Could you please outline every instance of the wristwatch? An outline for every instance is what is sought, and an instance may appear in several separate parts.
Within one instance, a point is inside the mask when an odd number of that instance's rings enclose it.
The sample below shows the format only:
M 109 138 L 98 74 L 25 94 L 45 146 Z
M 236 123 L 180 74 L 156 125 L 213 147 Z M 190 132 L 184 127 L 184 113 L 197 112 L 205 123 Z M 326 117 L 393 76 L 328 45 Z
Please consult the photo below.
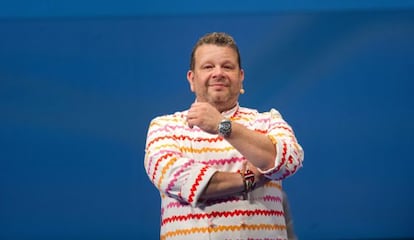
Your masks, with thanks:
M 232 124 L 230 120 L 228 119 L 224 119 L 219 123 L 218 128 L 218 134 L 224 137 L 229 137 L 231 135 L 232 129 Z

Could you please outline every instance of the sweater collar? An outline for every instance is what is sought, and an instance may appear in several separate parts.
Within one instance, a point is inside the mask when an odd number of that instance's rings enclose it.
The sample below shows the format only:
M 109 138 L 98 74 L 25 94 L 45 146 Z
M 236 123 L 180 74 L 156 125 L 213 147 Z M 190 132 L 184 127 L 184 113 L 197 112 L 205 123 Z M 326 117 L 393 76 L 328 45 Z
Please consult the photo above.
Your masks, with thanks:
M 235 106 L 232 108 L 228 110 L 221 113 L 222 116 L 228 119 L 230 119 L 235 116 L 236 113 L 239 108 L 239 103 L 237 102 Z

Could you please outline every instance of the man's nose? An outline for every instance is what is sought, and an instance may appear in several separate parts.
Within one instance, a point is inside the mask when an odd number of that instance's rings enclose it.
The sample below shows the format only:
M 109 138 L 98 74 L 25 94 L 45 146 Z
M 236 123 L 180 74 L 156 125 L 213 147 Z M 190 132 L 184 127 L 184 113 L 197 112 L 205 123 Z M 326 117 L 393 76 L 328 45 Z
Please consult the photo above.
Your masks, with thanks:
M 224 71 L 222 67 L 215 67 L 213 72 L 213 76 L 215 77 L 219 77 L 223 76 Z

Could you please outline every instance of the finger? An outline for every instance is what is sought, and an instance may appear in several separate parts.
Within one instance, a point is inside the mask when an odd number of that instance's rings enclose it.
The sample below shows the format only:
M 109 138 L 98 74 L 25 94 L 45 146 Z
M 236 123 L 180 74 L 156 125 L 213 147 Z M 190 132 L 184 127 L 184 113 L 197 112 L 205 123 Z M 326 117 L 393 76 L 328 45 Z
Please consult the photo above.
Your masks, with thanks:
M 247 168 L 247 163 L 249 162 L 245 161 L 242 163 L 242 169 L 241 170 L 243 174 L 245 173 Z
M 193 128 L 195 124 L 194 123 L 194 118 L 192 118 L 192 117 L 188 115 L 187 118 L 187 123 L 190 128 Z
M 199 105 L 200 107 L 200 103 L 198 102 L 194 102 L 196 103 L 192 103 L 190 107 L 190 109 L 194 109 L 198 107 Z

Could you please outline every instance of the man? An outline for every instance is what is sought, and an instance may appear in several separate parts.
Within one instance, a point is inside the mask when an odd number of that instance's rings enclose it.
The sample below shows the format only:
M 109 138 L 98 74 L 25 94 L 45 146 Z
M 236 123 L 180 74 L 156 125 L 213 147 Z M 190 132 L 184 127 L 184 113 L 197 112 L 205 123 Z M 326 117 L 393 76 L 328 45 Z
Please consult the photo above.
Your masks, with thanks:
M 202 37 L 193 48 L 190 66 L 187 76 L 191 91 L 195 93 L 196 100 L 188 110 L 154 118 L 149 125 L 146 145 L 145 168 L 150 179 L 160 192 L 162 201 L 161 212 L 161 239 L 189 239 L 193 240 L 216 239 L 288 239 L 283 204 L 283 194 L 281 180 L 295 173 L 302 165 L 304 152 L 296 139 L 291 127 L 285 122 L 279 112 L 274 109 L 261 113 L 256 110 L 239 106 L 238 100 L 239 94 L 244 93 L 243 84 L 244 76 L 238 48 L 233 38 L 225 33 L 211 33 Z

